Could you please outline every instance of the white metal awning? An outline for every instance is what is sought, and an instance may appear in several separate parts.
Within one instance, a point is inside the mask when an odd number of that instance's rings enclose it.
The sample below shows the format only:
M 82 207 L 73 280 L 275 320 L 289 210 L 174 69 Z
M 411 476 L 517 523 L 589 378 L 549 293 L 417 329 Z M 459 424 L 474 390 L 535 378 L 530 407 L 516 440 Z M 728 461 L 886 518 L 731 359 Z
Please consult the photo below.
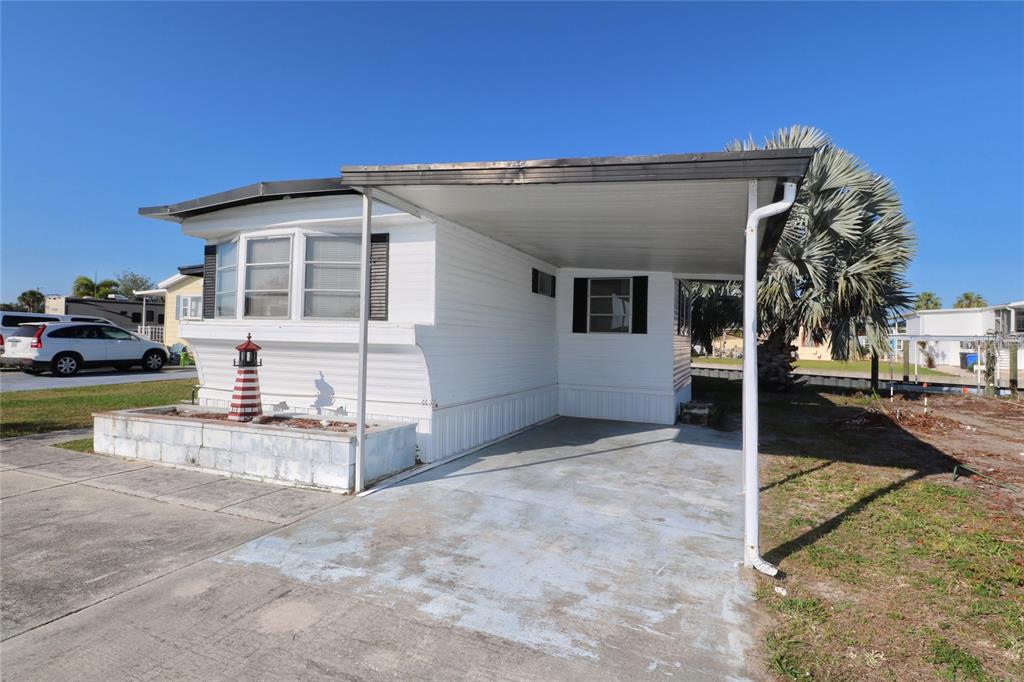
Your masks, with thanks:
M 424 211 L 468 228 L 557 266 L 646 271 L 666 271 L 697 279 L 738 279 L 742 277 L 743 230 L 747 212 L 748 182 L 744 180 L 703 180 L 549 185 L 487 185 L 391 186 L 373 191 L 383 201 L 414 211 Z M 775 190 L 775 177 L 758 183 L 759 206 L 771 203 Z
M 356 189 L 372 189 L 376 198 L 424 217 L 444 218 L 558 266 L 645 271 L 665 271 L 695 279 L 742 279 L 744 229 L 749 207 L 749 181 L 757 180 L 757 204 L 763 206 L 778 198 L 782 181 L 802 178 L 814 150 L 776 150 L 659 156 L 390 166 L 347 166 L 342 169 L 343 183 Z M 762 261 L 770 255 L 785 219 L 784 215 L 758 235 Z

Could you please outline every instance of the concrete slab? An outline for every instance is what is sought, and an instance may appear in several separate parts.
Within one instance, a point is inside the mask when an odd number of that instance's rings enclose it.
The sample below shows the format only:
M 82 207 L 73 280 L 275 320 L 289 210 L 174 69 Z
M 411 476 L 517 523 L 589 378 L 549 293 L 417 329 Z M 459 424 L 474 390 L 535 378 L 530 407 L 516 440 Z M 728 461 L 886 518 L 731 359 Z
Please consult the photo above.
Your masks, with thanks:
M 61 481 L 15 470 L 0 471 L 0 499 L 7 498 L 61 485 Z
M 13 469 L 25 467 L 29 467 L 83 457 L 83 453 L 48 446 L 29 441 L 18 439 L 16 443 L 5 443 L 0 450 L 0 463 L 7 469 Z
M 238 479 L 227 479 L 223 478 L 214 482 L 161 496 L 155 499 L 162 501 L 209 511 L 214 511 L 265 495 L 274 493 L 280 490 L 277 486 Z
M 138 461 L 127 461 L 96 455 L 87 454 L 53 461 L 43 464 L 22 468 L 22 470 L 38 475 L 69 482 L 73 482 L 150 467 L 150 463 Z M 52 450 L 59 450 L 56 448 L 48 448 Z
M 80 485 L 66 485 L 4 500 L 0 526 L 3 542 L 2 569 L 3 584 L 0 632 L 5 639 L 139 585 L 266 532 L 271 526 L 262 522 L 168 505 Z
M 151 466 L 146 468 L 129 471 L 83 482 L 84 485 L 120 492 L 141 497 L 152 498 L 158 497 L 219 481 L 224 481 L 223 477 L 206 473 L 156 466 Z
M 740 497 L 741 460 L 735 436 L 692 427 L 672 428 L 572 419 L 561 419 L 373 494 L 354 499 L 5 642 L 3 648 L 5 676 L 47 678 L 263 678 L 592 680 L 671 676 L 677 679 L 748 679 L 755 676 L 745 659 L 756 637 L 751 588 L 741 579 Z M 274 503 L 275 492 L 252 501 L 252 507 Z M 197 487 L 190 493 L 232 482 Z
M 265 495 L 222 508 L 221 513 L 233 514 L 277 524 L 288 524 L 321 510 L 338 505 L 352 498 L 342 494 L 292 488 L 282 488 L 277 492 Z

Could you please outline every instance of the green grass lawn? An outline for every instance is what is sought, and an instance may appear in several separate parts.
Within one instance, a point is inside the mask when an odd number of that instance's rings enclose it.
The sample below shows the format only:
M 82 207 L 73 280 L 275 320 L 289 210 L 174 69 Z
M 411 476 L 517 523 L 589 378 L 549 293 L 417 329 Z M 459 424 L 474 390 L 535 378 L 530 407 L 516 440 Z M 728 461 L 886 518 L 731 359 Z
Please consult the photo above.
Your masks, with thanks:
M 870 361 L 866 360 L 860 361 L 840 362 L 827 360 L 799 360 L 794 364 L 798 368 L 804 369 L 850 371 L 870 373 Z M 738 367 L 742 365 L 742 359 L 735 358 L 694 357 L 693 361 L 697 363 L 719 365 L 734 366 Z M 918 367 L 918 373 L 922 376 L 953 376 L 948 373 L 925 367 Z M 880 375 L 888 376 L 888 362 L 880 362 Z M 902 377 L 902 363 L 894 364 L 894 371 Z M 913 366 L 910 370 L 913 374 Z
M 124 384 L 4 393 L 0 394 L 0 439 L 66 429 L 90 427 L 93 423 L 92 412 L 173 404 L 190 398 L 195 379 L 188 380 L 154 381 Z
M 89 453 L 93 453 L 93 438 L 87 438 L 77 439 L 54 444 L 58 447 L 78 452 Z
M 878 404 L 863 394 L 802 387 L 783 394 L 763 393 L 759 402 L 761 419 L 762 552 L 785 573 L 781 581 L 758 576 L 757 600 L 774 618 L 761 643 L 761 657 L 773 678 L 795 680 L 1024 680 L 1024 519 L 990 490 L 950 476 L 953 463 L 939 448 L 918 439 L 887 418 L 864 422 L 867 412 L 877 415 Z M 737 429 L 740 404 L 740 383 L 695 377 L 694 399 L 714 401 L 726 410 L 723 426 Z

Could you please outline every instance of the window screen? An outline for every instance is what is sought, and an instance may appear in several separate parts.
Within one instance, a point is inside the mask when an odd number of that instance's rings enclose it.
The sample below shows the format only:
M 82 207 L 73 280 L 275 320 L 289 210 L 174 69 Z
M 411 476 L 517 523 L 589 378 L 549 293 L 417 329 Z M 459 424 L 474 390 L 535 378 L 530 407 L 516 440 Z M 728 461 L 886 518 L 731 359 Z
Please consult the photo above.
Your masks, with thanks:
M 288 296 L 290 272 L 291 237 L 280 237 L 248 240 L 245 267 L 245 277 L 244 316 L 249 317 L 263 317 L 284 318 L 288 316 Z
M 311 236 L 306 238 L 304 285 L 304 316 L 312 318 L 359 318 L 359 291 L 361 238 L 357 236 Z
M 215 302 L 214 313 L 215 317 L 236 317 L 237 262 L 237 242 L 229 242 L 217 245 L 216 251 Z
M 540 271 L 536 269 L 532 269 L 532 292 L 555 298 L 555 276 L 551 274 Z
M 589 332 L 606 332 L 629 333 L 631 320 L 631 278 L 602 279 L 589 279 L 588 312 Z

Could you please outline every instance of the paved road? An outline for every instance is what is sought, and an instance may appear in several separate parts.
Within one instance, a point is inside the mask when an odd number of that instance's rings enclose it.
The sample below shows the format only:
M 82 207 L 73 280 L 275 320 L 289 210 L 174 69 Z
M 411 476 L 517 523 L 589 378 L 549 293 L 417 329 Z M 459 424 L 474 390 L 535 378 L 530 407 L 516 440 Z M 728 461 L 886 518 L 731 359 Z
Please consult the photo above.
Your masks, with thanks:
M 0 375 L 0 392 L 9 392 L 44 389 L 131 383 L 151 381 L 161 381 L 183 379 L 195 379 L 197 375 L 195 369 L 168 369 L 158 373 L 145 372 L 138 370 L 123 372 L 100 369 L 98 370 L 86 370 L 73 377 L 67 378 L 59 378 L 48 374 L 34 376 L 19 372 L 3 371 Z
M 272 492 L 239 504 L 236 494 L 255 495 L 260 484 L 237 481 L 206 482 L 206 474 L 159 469 L 143 463 L 69 453 L 59 462 L 45 462 L 52 450 L 34 442 L 0 456 L 10 496 L 3 500 L 4 643 L 0 646 L 6 679 L 136 680 L 140 679 L 549 680 L 743 680 L 759 676 L 746 659 L 759 635 L 750 586 L 742 579 L 741 457 L 736 436 L 691 426 L 672 427 L 562 418 L 364 497 L 333 496 L 340 504 L 313 513 L 310 500 L 286 499 L 308 491 Z M 277 498 L 285 511 L 313 514 L 293 523 L 294 514 L 265 515 Z

